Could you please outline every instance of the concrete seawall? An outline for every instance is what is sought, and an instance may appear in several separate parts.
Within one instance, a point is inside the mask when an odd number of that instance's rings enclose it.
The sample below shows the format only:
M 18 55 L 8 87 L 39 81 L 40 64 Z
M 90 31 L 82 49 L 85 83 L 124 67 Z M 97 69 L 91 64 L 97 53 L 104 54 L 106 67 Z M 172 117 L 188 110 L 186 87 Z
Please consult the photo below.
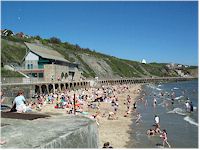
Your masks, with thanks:
M 3 148 L 99 148 L 99 141 L 98 130 L 96 122 L 86 117 L 69 115 L 70 116 L 56 116 L 47 118 L 43 118 L 32 120 L 10 119 L 6 118 L 2 118 L 1 123 L 5 125 L 1 129 L 1 138 L 8 142 L 0 147 Z

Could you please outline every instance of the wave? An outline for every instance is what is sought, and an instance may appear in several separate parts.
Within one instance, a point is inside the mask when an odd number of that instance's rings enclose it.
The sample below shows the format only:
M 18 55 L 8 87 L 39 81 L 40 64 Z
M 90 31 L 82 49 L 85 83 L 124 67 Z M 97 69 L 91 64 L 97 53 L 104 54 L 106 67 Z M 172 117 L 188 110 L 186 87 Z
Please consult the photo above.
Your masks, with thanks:
M 168 113 L 174 113 L 185 116 L 186 115 L 187 115 L 185 111 L 183 109 L 179 108 L 175 108 L 171 111 L 167 112 Z
M 171 98 L 166 98 L 166 100 L 171 101 Z
M 157 88 L 155 89 L 161 91 L 163 89 Z
M 172 89 L 176 90 L 180 88 L 175 87 Z
M 185 96 L 178 96 L 180 97 L 176 97 L 175 100 L 178 100 L 184 97 Z
M 185 119 L 184 120 L 188 122 L 193 125 L 198 126 L 198 123 L 193 120 L 195 119 L 190 118 L 192 117 L 187 116 L 183 118 Z
M 159 106 L 165 107 L 165 101 L 164 101 L 160 103 L 157 105 Z
M 161 87 L 163 85 L 158 85 L 158 87 Z

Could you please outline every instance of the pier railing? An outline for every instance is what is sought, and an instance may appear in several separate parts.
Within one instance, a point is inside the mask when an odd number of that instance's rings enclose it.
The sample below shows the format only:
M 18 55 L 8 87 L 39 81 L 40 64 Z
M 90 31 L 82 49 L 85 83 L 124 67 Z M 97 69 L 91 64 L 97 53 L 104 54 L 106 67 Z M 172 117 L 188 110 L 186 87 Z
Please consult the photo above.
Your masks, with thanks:
M 196 79 L 193 77 L 159 77 L 143 78 L 114 78 L 100 79 L 94 78 L 83 80 L 75 80 L 77 81 L 72 80 L 68 80 L 54 81 L 45 81 L 42 77 L 41 79 L 39 78 L 3 78 L 2 76 L 1 80 L 1 84 L 26 84 L 49 83 L 56 82 L 60 83 L 65 82 L 84 82 L 95 81 L 99 83 L 108 82 L 123 81 L 121 82 L 128 81 L 147 81 L 145 82 L 152 81 L 159 81 L 164 80 L 162 81 L 171 80 L 187 80 Z

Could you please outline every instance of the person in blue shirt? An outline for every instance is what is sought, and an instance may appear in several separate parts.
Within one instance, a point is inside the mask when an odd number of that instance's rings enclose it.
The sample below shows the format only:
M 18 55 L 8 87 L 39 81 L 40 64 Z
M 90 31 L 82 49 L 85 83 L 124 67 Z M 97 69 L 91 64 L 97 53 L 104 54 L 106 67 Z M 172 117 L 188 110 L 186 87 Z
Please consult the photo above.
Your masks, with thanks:
M 23 91 L 21 89 L 18 93 L 18 96 L 14 99 L 13 103 L 13 107 L 17 106 L 16 107 L 17 112 L 22 113 L 22 112 L 26 112 L 26 101 L 23 95 Z

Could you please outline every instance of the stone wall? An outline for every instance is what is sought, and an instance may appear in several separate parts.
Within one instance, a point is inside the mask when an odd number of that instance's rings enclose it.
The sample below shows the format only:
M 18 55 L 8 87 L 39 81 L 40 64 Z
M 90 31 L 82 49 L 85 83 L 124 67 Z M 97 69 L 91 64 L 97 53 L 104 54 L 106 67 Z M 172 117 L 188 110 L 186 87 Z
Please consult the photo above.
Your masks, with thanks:
M 33 85 L 29 85 L 31 84 L 27 85 L 3 85 L 2 84 L 1 89 L 4 93 L 5 99 L 4 103 L 8 104 L 12 104 L 12 102 L 17 95 L 19 90 L 23 90 L 24 92 L 24 93 L 25 98 L 30 98 L 34 95 L 35 91 L 35 86 Z
M 72 77 L 69 76 L 69 71 L 74 72 L 74 75 L 73 80 L 78 81 L 79 81 L 81 76 L 81 72 L 77 69 L 79 68 L 73 68 L 73 70 L 69 70 L 69 67 L 68 66 L 60 65 L 51 64 L 47 64 L 45 65 L 44 66 L 44 75 L 45 81 L 58 81 L 58 78 L 63 81 L 71 81 Z

